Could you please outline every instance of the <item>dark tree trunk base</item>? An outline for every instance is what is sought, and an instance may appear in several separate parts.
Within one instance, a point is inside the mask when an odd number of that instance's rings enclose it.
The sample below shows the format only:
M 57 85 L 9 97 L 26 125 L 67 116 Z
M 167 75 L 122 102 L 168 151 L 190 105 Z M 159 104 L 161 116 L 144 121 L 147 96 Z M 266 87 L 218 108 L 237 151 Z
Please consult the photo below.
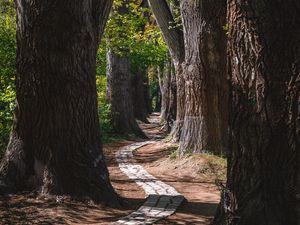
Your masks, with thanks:
M 109 176 L 102 150 L 97 100 L 96 83 L 96 55 L 100 39 L 112 5 L 112 1 L 107 0 L 89 1 L 79 1 L 63 0 L 55 1 L 45 0 L 41 2 L 33 0 L 16 0 L 17 16 L 17 57 L 16 90 L 17 107 L 15 111 L 13 128 L 6 153 L 0 165 L 0 194 L 13 193 L 24 191 L 35 191 L 43 194 L 66 195 L 78 197 L 86 197 L 98 203 L 104 203 L 118 205 L 119 199 L 110 183 Z

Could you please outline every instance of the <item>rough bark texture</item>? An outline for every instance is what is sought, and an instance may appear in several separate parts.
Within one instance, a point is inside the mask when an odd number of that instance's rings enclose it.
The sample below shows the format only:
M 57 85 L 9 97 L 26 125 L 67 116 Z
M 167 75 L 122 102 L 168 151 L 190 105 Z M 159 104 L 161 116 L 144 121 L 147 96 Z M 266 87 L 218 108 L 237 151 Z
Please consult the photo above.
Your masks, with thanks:
M 148 104 L 146 97 L 146 94 L 148 90 L 146 90 L 144 82 L 144 77 L 142 72 L 140 68 L 138 68 L 136 73 L 132 81 L 133 92 L 132 99 L 134 108 L 134 112 L 135 118 L 144 122 L 146 123 L 150 122 L 147 120 L 148 114 L 148 108 L 147 104 Z
M 139 127 L 135 119 L 132 98 L 132 89 L 130 75 L 130 63 L 129 58 L 125 55 L 121 57 L 118 53 L 114 53 L 112 49 L 109 49 L 107 56 L 107 76 L 109 81 L 107 84 L 110 90 L 110 98 L 111 110 L 112 122 L 113 130 L 118 133 L 125 134 L 135 134 L 143 136 L 143 133 Z
M 231 74 L 232 90 L 230 115 L 231 153 L 229 158 L 227 188 L 224 192 L 225 198 L 222 207 L 215 220 L 215 224 L 246 225 L 297 225 L 296 210 L 296 197 L 298 193 L 298 214 L 299 210 L 299 180 L 299 84 L 300 80 L 299 53 L 300 39 L 299 32 L 299 4 L 297 0 L 277 1 L 244 0 L 246 1 L 229 0 L 228 5 L 229 35 L 229 54 L 230 58 L 229 65 Z
M 41 187 L 44 194 L 64 194 L 81 197 L 89 197 L 98 202 L 117 203 L 117 197 L 109 181 L 109 177 L 101 147 L 99 123 L 97 111 L 97 100 L 95 72 L 97 47 L 111 7 L 111 1 L 101 0 L 94 1 L 54 0 L 49 1 L 23 0 L 17 0 L 17 64 L 16 83 L 17 105 L 13 129 L 5 156 L 0 166 L 0 193 L 37 189 Z
M 221 26 L 225 24 L 226 12 L 226 4 L 224 1 L 214 0 L 208 1 L 196 0 L 192 2 L 188 0 L 181 1 L 181 10 L 184 30 L 185 46 L 185 61 L 184 68 L 186 104 L 183 128 L 180 139 L 180 153 L 209 151 L 218 153 L 226 150 L 227 132 L 227 94 L 226 63 L 226 42 L 225 33 Z
M 128 49 L 120 48 L 117 46 L 112 46 L 107 53 L 107 93 L 110 94 L 111 113 L 112 119 L 112 124 L 114 132 L 122 134 L 135 134 L 142 137 L 146 137 L 145 136 L 142 131 L 139 127 L 135 119 L 132 98 L 131 72 L 129 55 L 128 54 Z M 117 12 L 121 15 L 125 15 L 129 13 L 128 4 L 130 0 L 126 0 L 118 7 Z M 119 21 L 119 25 L 122 26 L 122 21 Z M 119 38 L 124 38 L 121 33 Z
M 173 65 L 172 64 L 171 73 L 170 91 L 170 102 L 168 112 L 167 120 L 170 125 L 170 127 L 174 127 L 173 126 L 176 120 L 176 118 L 177 112 L 176 114 L 177 108 L 177 94 L 176 79 L 175 70 Z
M 172 59 L 176 61 L 177 62 L 183 61 L 184 57 L 184 51 L 183 34 L 181 30 L 177 28 L 170 28 L 171 25 L 175 25 L 175 23 L 170 9 L 168 3 L 164 0 L 148 0 L 149 4 L 157 22 L 164 38 L 168 46 Z
M 145 98 L 147 109 L 148 114 L 151 114 L 153 112 L 152 103 L 150 96 L 150 86 L 149 82 L 150 83 L 148 74 L 147 73 L 148 72 L 144 72 L 146 73 L 145 79 L 145 93 L 144 91 Z
M 167 116 L 169 107 L 169 95 L 171 79 L 171 72 L 166 62 L 163 72 L 163 76 L 158 76 L 159 80 L 159 85 L 162 97 L 161 107 L 160 122 L 162 123 L 166 123 Z
M 174 63 L 176 74 L 176 95 L 177 101 L 176 99 L 177 104 L 176 111 L 176 120 L 173 125 L 173 127 L 171 133 L 172 141 L 177 142 L 179 141 L 181 135 L 185 114 L 186 99 L 185 90 L 185 80 L 183 70 L 183 63 Z
M 165 131 L 170 131 L 170 129 L 175 119 L 176 115 L 175 113 L 175 118 L 173 114 L 176 109 L 176 105 L 174 105 L 174 90 L 171 88 L 175 88 L 172 85 L 172 64 L 170 60 L 167 60 L 164 67 L 163 73 L 163 77 L 159 77 L 159 84 L 161 92 L 162 99 L 161 104 L 161 108 L 160 123 L 163 124 L 163 129 L 167 130 Z
M 166 0 L 148 0 L 149 4 L 158 24 L 169 49 L 171 57 L 175 66 L 177 87 L 177 101 L 176 120 L 173 127 L 171 134 L 173 141 L 178 142 L 181 132 L 184 118 L 185 108 L 185 91 L 184 78 L 183 74 L 182 65 L 184 61 L 184 44 L 183 35 L 182 31 L 178 28 L 170 28 L 171 25 L 175 25 L 174 19 L 172 13 Z

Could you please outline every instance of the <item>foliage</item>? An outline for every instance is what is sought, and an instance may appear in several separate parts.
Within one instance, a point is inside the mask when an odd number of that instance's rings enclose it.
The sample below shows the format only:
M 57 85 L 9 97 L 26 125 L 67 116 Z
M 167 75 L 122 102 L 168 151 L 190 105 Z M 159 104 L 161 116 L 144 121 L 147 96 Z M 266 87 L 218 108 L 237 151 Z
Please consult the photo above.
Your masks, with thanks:
M 110 105 L 107 104 L 105 100 L 105 81 L 104 77 L 106 73 L 106 52 L 109 47 L 116 53 L 120 55 L 127 55 L 130 59 L 132 75 L 138 70 L 144 71 L 145 75 L 148 68 L 158 66 L 162 67 L 168 55 L 168 50 L 158 27 L 153 16 L 150 12 L 149 9 L 140 7 L 141 1 L 131 0 L 115 0 L 113 6 L 111 15 L 106 26 L 105 32 L 100 45 L 97 56 L 97 84 L 99 96 L 99 109 L 102 132 L 102 136 L 104 137 L 104 141 L 112 141 L 110 137 L 111 128 Z M 154 81 L 150 81 L 150 89 L 151 95 L 159 89 L 156 77 L 152 77 Z M 125 13 L 120 13 L 121 11 Z
M 97 77 L 97 86 L 99 101 L 99 114 L 102 132 L 105 139 L 107 139 L 111 132 L 111 128 L 110 105 L 105 101 L 106 87 L 106 52 L 107 48 L 113 48 L 121 54 L 126 52 L 130 58 L 133 72 L 138 68 L 146 72 L 146 69 L 151 66 L 162 66 L 167 56 L 167 48 L 158 27 L 156 26 L 154 17 L 150 13 L 149 9 L 140 7 L 141 1 L 135 0 L 127 0 L 128 13 L 124 15 L 118 14 L 118 9 L 124 4 L 125 0 L 114 0 L 113 12 L 107 24 L 106 29 L 97 53 L 97 65 L 96 69 Z M 2 0 L 0 3 L 0 159 L 8 140 L 12 122 L 12 113 L 15 106 L 15 83 L 14 78 L 16 67 L 16 20 L 14 4 L 14 0 Z M 158 89 L 154 86 L 149 89 Z
M 147 8 L 140 7 L 140 2 L 132 0 L 116 0 L 114 3 L 112 15 L 108 21 L 104 37 L 107 42 L 107 48 L 112 48 L 113 50 L 121 55 L 125 54 L 130 57 L 132 70 L 135 71 L 139 68 L 145 71 L 148 66 L 155 65 L 161 65 L 164 63 L 168 50 L 158 27 L 156 26 L 154 17 Z M 121 7 L 127 13 L 120 14 L 119 12 Z
M 110 104 L 107 103 L 105 97 L 106 99 L 106 77 L 104 76 L 97 76 L 96 82 L 97 86 L 98 98 L 98 109 L 100 120 L 102 133 L 105 134 L 107 134 L 111 132 L 112 131 L 111 126 L 111 111 Z
M 0 158 L 3 153 L 8 141 L 10 130 L 12 122 L 12 112 L 15 106 L 15 86 L 14 82 L 15 66 L 16 50 L 15 31 L 15 15 L 13 5 L 13 1 L 9 0 L 10 1 L 4 1 L 0 3 Z

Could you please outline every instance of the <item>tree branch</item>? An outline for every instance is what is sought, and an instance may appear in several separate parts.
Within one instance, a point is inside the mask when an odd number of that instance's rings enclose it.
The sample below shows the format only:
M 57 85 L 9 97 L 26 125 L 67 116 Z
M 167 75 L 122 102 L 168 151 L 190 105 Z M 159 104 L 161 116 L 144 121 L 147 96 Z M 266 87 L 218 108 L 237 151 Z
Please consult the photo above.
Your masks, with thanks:
M 175 63 L 182 62 L 184 59 L 184 49 L 183 32 L 179 29 L 174 27 L 170 28 L 171 25 L 175 24 L 175 22 L 168 4 L 165 0 L 148 0 L 148 2 L 154 15 L 163 35 L 164 38 L 167 44 L 171 55 Z

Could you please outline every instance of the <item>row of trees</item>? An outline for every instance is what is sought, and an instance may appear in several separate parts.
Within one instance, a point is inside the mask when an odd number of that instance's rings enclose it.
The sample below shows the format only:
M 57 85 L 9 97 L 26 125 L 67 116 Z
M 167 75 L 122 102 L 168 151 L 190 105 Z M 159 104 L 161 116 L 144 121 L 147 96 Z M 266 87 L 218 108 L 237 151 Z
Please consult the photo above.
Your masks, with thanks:
M 135 1 L 131 1 L 126 3 L 122 1 L 115 1 L 104 34 L 97 52 L 96 65 L 96 72 L 99 114 L 101 122 L 101 129 L 104 136 L 104 141 L 110 140 L 112 133 L 127 134 L 135 134 L 141 136 L 145 136 L 138 127 L 134 119 L 134 117 L 147 123 L 147 116 L 152 110 L 152 103 L 157 111 L 160 100 L 157 73 L 152 73 L 157 67 L 162 66 L 167 56 L 167 48 L 151 14 L 145 2 Z M 2 157 L 5 148 L 8 142 L 12 121 L 12 113 L 15 107 L 15 79 L 16 67 L 15 63 L 16 59 L 16 30 L 15 26 L 16 20 L 16 14 L 13 0 L 6 0 L 0 3 L 0 21 L 1 29 L 0 36 L 1 48 L 0 54 L 1 66 L 0 77 L 1 81 L 0 86 L 1 90 L 0 95 L 0 157 Z M 125 85 L 117 82 L 124 79 L 118 79 L 118 71 L 124 68 L 112 66 L 109 55 L 109 49 L 113 49 L 116 57 L 122 55 L 121 50 L 125 52 L 128 64 L 127 69 Z M 115 85 L 113 89 L 116 93 L 114 102 L 109 99 L 109 91 L 111 85 Z M 121 15 L 118 11 L 120 7 L 124 7 L 128 8 L 127 14 Z M 115 82 L 111 83 L 110 68 L 114 68 Z M 130 110 L 118 103 L 123 103 L 129 107 L 133 108 L 134 116 Z M 123 87 L 123 93 L 117 90 Z M 132 119 L 122 119 L 127 116 Z M 133 101 L 127 105 L 126 101 Z M 131 123 L 133 128 L 128 127 Z
M 168 46 L 175 66 L 177 85 L 177 110 L 176 123 L 172 133 L 174 140 L 179 140 L 179 153 L 208 151 L 216 153 L 228 152 L 228 178 L 222 194 L 222 199 L 214 223 L 219 224 L 297 224 L 296 197 L 299 192 L 299 127 L 299 37 L 297 15 L 300 11 L 295 0 L 282 3 L 275 1 L 240 1 L 232 0 L 226 1 L 174 0 L 171 5 L 168 1 L 148 0 Z M 176 26 L 170 29 L 169 25 L 176 22 L 176 7 L 180 11 L 182 26 Z M 163 114 L 164 119 L 169 118 Z
M 147 83 L 146 71 L 158 74 L 162 103 L 162 121 L 168 131 L 175 120 L 171 134 L 174 141 L 179 141 L 179 153 L 208 151 L 216 153 L 226 152 L 228 159 L 228 178 L 222 194 L 222 199 L 215 220 L 215 224 L 237 224 L 241 225 L 260 224 L 296 224 L 297 195 L 299 188 L 299 116 L 299 35 L 297 31 L 299 10 L 296 0 L 281 1 L 242 1 L 232 0 L 224 1 L 180 0 L 116 1 L 111 12 L 112 1 L 84 1 L 56 0 L 39 2 L 34 0 L 17 0 L 17 54 L 16 93 L 17 101 L 14 124 L 6 154 L 0 166 L 0 193 L 25 189 L 41 188 L 42 193 L 88 196 L 96 201 L 118 204 L 118 198 L 110 183 L 100 142 L 100 128 L 98 122 L 96 84 L 96 62 L 98 45 L 110 12 L 109 26 L 114 31 L 105 35 L 107 54 L 107 100 L 111 105 L 113 126 L 116 131 L 141 133 L 134 118 L 145 119 L 149 103 L 143 83 Z M 139 52 L 151 53 L 151 49 L 139 34 L 146 34 L 154 22 L 145 10 L 136 10 L 147 6 L 147 2 L 150 7 L 170 52 L 171 62 L 164 52 L 158 61 L 149 54 L 141 64 Z M 131 81 L 136 84 L 135 96 L 137 101 L 132 101 L 130 86 Z M 126 40 L 135 40 L 135 46 Z
M 206 2 L 198 1 L 173 1 L 169 4 L 167 1 L 149 0 L 149 3 L 168 46 L 175 66 L 176 76 L 177 100 L 176 121 L 171 135 L 174 141 L 179 141 L 180 146 L 179 149 L 181 155 L 188 151 L 193 153 L 207 151 L 218 153 L 224 152 L 227 147 L 227 137 L 226 135 L 228 110 L 227 101 L 228 89 L 226 81 L 226 61 L 224 60 L 226 53 L 225 42 L 225 33 L 221 27 L 225 24 L 226 12 L 226 3 L 221 1 Z M 174 24 L 172 28 L 170 30 L 170 24 Z M 171 117 L 163 115 L 165 119 Z M 169 101 L 170 97 L 164 101 Z
M 107 202 L 115 205 L 120 201 L 111 187 L 101 145 L 99 115 L 102 123 L 102 131 L 125 134 L 133 133 L 144 137 L 134 118 L 145 121 L 152 109 L 150 95 L 156 95 L 158 86 L 156 68 L 163 64 L 167 54 L 167 49 L 153 18 L 144 2 L 136 1 L 120 1 L 110 2 L 102 1 L 91 4 L 78 2 L 70 9 L 70 2 L 62 2 L 44 3 L 16 1 L 16 11 L 12 0 L 1 2 L 1 27 L 5 29 L 0 32 L 1 52 L 1 91 L 0 99 L 1 103 L 1 148 L 7 141 L 7 133 L 11 131 L 10 139 L 0 166 L 0 193 L 8 193 L 24 190 L 38 189 L 45 194 L 64 194 L 89 197 L 97 202 Z M 15 112 L 12 130 L 11 125 L 13 108 Z M 104 81 L 107 73 L 107 85 L 103 85 Z M 92 14 L 91 18 L 83 17 Z M 40 26 L 34 22 L 39 20 Z M 18 21 L 16 29 L 14 23 Z
M 216 1 L 205 2 L 200 0 L 192 1 L 169 1 L 147 0 L 170 51 L 172 64 L 166 59 L 163 67 L 158 68 L 159 79 L 162 101 L 162 111 L 161 118 L 167 129 L 172 125 L 171 134 L 173 141 L 179 141 L 179 154 L 209 151 L 217 154 L 226 153 L 228 157 L 228 179 L 223 191 L 223 198 L 215 220 L 215 224 L 223 224 L 225 220 L 230 224 L 296 224 L 296 198 L 299 188 L 299 158 L 297 137 L 299 137 L 299 128 L 297 124 L 299 117 L 299 50 L 296 46 L 299 41 L 299 35 L 296 31 L 296 16 L 299 11 L 294 0 L 281 7 L 272 6 L 267 2 L 255 4 L 249 1 L 239 2 L 233 0 L 228 2 Z M 172 67 L 175 67 L 175 77 L 172 73 Z M 284 16 L 290 10 L 290 17 Z

